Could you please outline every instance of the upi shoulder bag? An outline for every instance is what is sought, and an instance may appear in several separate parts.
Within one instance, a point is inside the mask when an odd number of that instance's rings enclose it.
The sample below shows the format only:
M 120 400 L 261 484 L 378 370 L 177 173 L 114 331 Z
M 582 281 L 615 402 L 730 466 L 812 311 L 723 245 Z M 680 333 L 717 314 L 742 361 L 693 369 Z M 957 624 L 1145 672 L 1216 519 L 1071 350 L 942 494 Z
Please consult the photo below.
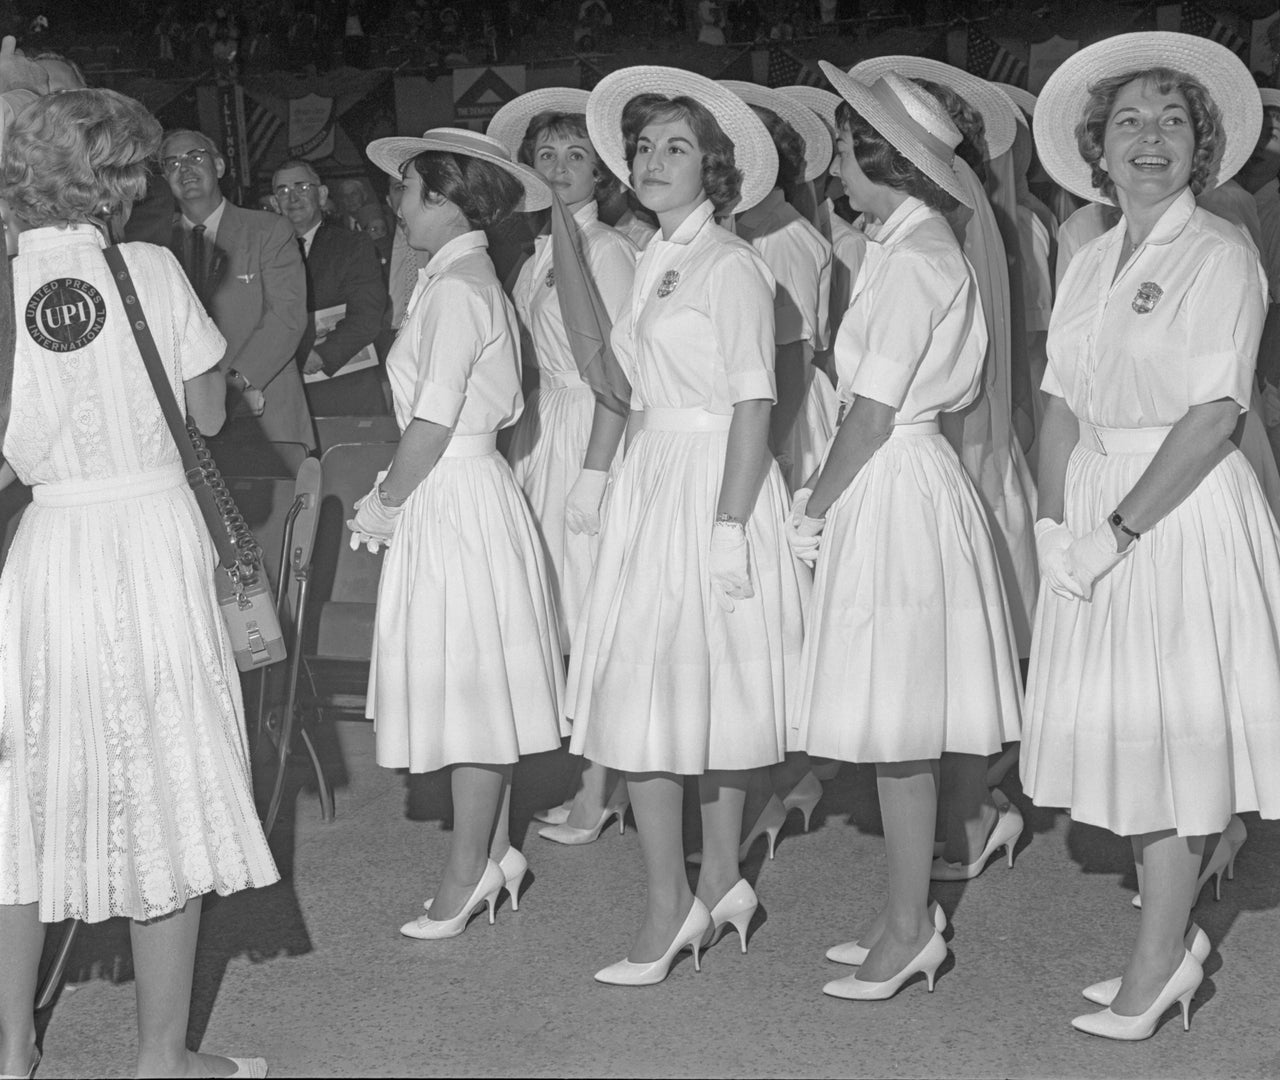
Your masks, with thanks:
M 110 245 L 104 251 L 151 382 L 181 458 L 186 475 L 214 543 L 219 563 L 214 575 L 218 602 L 228 629 L 238 670 L 249 671 L 280 661 L 286 658 L 286 647 L 275 604 L 262 563 L 262 551 L 235 504 L 205 442 L 193 424 L 182 415 L 129 272 L 118 246 Z

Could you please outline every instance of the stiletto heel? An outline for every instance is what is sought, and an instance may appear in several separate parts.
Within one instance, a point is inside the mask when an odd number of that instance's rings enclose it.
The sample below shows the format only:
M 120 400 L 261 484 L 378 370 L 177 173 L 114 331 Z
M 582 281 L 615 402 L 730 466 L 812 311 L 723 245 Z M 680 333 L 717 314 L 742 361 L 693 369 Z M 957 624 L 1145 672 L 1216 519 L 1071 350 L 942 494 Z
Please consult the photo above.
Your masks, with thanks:
M 787 811 L 779 798 L 774 794 L 765 806 L 746 837 L 740 844 L 738 855 L 739 862 L 745 862 L 753 845 L 762 835 L 766 837 L 768 856 L 770 860 L 774 859 L 777 839 L 787 820 Z M 686 861 L 694 865 L 701 865 L 703 860 L 702 852 L 695 852 L 686 857 Z
M 1121 1015 L 1114 1013 L 1110 1007 L 1100 1012 L 1077 1017 L 1072 1020 L 1072 1026 L 1085 1033 L 1123 1041 L 1137 1041 L 1149 1038 L 1153 1035 L 1162 1017 L 1175 1002 L 1181 1006 L 1185 1031 L 1189 1029 L 1189 1010 L 1191 1001 L 1203 978 L 1203 968 L 1189 950 L 1184 953 L 1182 961 L 1150 1006 L 1143 1013 L 1134 1015 Z
M 576 828 L 564 823 L 549 825 L 539 830 L 538 835 L 545 839 L 568 846 L 578 846 L 591 843 L 598 839 L 612 817 L 617 816 L 620 836 L 625 834 L 625 816 L 630 801 L 625 801 L 617 805 L 604 807 L 600 818 L 593 828 Z
M 1236 857 L 1247 837 L 1247 830 L 1242 820 L 1236 815 L 1232 815 L 1205 867 L 1197 881 L 1195 895 L 1196 903 L 1205 885 L 1213 877 L 1215 901 L 1220 901 L 1222 880 L 1224 872 L 1229 879 L 1234 879 L 1234 865 Z M 1136 893 L 1131 900 L 1133 907 L 1140 910 L 1142 906 L 1141 895 Z
M 822 988 L 825 994 L 850 1000 L 866 1001 L 885 1000 L 894 996 L 910 978 L 919 973 L 925 974 L 929 992 L 933 991 L 937 970 L 945 960 L 948 950 L 941 934 L 935 929 L 928 941 L 912 961 L 907 964 L 898 974 L 887 980 L 879 982 L 871 982 L 859 979 L 856 974 L 832 981 Z
M 1117 977 L 1089 985 L 1081 993 L 1087 1000 L 1105 1007 L 1111 1004 L 1119 990 L 1122 978 Z M 1211 942 L 1202 928 L 1193 923 L 1184 938 L 1184 944 L 1188 952 L 1202 965 L 1212 951 Z
M 975 862 L 968 864 L 946 862 L 940 858 L 935 859 L 931 871 L 931 879 L 937 881 L 972 880 L 982 873 L 991 857 L 1002 847 L 1006 849 L 1008 867 L 1012 870 L 1016 845 L 1024 829 L 1024 822 L 1020 812 L 999 789 L 992 789 L 992 795 L 998 809 L 998 817 L 981 855 Z
M 505 886 L 511 898 L 512 911 L 518 911 L 520 890 L 524 879 L 528 872 L 528 863 L 522 853 L 513 847 L 509 847 L 498 864 L 504 878 Z
M 784 809 L 788 814 L 795 809 L 800 809 L 803 819 L 803 828 L 806 834 L 809 830 L 811 816 L 816 806 L 823 796 L 824 790 L 821 782 L 811 770 L 802 778 L 782 800 Z
M 827 950 L 825 954 L 826 958 L 831 961 L 852 966 L 859 966 L 865 962 L 869 949 L 855 940 L 834 946 Z M 935 930 L 940 934 L 944 933 L 948 925 L 946 914 L 936 901 L 929 904 L 928 913 Z
M 401 935 L 421 940 L 438 940 L 458 936 L 465 930 L 472 914 L 480 907 L 487 905 L 489 923 L 493 924 L 495 920 L 495 905 L 500 892 L 506 885 L 506 879 L 498 864 L 491 859 L 486 861 L 485 870 L 470 896 L 456 915 L 450 919 L 434 920 L 426 914 L 400 927 Z
M 712 927 L 707 937 L 702 943 L 702 949 L 708 948 L 718 940 L 720 930 L 731 924 L 740 939 L 740 949 L 744 955 L 747 951 L 747 937 L 749 928 L 759 904 L 758 898 L 751 886 L 744 878 L 740 880 L 717 902 L 710 912 Z
M 676 955 L 685 948 L 690 948 L 693 953 L 695 971 L 700 971 L 700 952 L 703 939 L 711 925 L 711 917 L 705 905 L 695 897 L 689 913 L 663 956 L 650 963 L 636 963 L 624 959 L 597 972 L 594 977 L 597 981 L 611 985 L 630 986 L 654 985 L 666 979 Z

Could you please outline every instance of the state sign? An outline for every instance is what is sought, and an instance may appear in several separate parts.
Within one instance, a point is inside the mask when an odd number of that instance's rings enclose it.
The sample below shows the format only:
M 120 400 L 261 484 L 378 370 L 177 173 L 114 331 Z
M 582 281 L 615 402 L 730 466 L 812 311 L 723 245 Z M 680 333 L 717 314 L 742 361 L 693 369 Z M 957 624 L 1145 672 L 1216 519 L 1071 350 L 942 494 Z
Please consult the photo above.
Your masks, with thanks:
M 523 64 L 510 66 L 454 69 L 453 77 L 454 115 L 457 120 L 486 120 L 491 117 L 504 105 L 525 91 L 526 79 L 526 69 Z

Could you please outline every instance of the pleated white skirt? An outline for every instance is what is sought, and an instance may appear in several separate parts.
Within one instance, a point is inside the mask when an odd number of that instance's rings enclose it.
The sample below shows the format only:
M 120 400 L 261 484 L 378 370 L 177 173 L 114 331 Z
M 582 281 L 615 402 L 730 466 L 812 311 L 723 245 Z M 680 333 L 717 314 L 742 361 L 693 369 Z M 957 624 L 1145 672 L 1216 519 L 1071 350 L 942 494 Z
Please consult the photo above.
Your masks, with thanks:
M 571 653 L 567 706 L 573 725 L 571 752 L 607 766 L 631 772 L 660 771 L 690 775 L 713 769 L 745 769 L 777 763 L 785 752 L 788 706 L 798 672 L 808 571 L 791 557 L 781 529 L 789 505 L 778 467 L 771 466 L 747 527 L 754 597 L 735 601 L 735 611 L 724 612 L 710 594 L 710 544 L 728 439 L 727 422 L 721 430 L 657 430 L 653 425 L 657 414 L 700 410 L 649 410 L 620 469 L 607 505 L 593 578 Z
M 789 469 L 784 471 L 784 479 L 792 491 L 798 488 L 818 469 L 828 446 L 836 431 L 839 408 L 839 399 L 835 388 L 825 373 L 809 362 L 807 368 L 809 380 L 803 404 L 781 456 L 791 463 Z
M 1129 555 L 1094 585 L 1091 601 L 1066 600 L 1042 588 L 1032 652 L 1021 763 L 1024 789 L 1038 805 L 1069 808 L 1074 819 L 1126 836 L 1174 828 L 1182 836 L 1220 832 L 1233 812 L 1260 811 L 1266 818 L 1280 816 L 1280 536 L 1255 475 L 1243 455 L 1233 450 L 1184 501 L 1134 544 Z M 1150 464 L 1153 452 L 1104 455 L 1077 445 L 1067 468 L 1065 522 L 1074 534 L 1084 534 L 1108 516 Z
M 1021 693 L 1010 615 L 985 512 L 952 447 L 933 425 L 898 427 L 828 511 L 806 621 L 800 702 L 791 745 L 814 754 L 854 763 L 937 759 L 943 752 L 988 755 L 1019 736 Z
M 563 660 L 554 599 L 536 527 L 505 460 L 493 450 L 493 436 L 454 437 L 445 455 L 407 500 L 391 546 L 387 549 L 379 587 L 366 714 L 374 720 L 377 764 L 423 774 L 457 763 L 511 764 L 526 755 L 559 748 L 562 736 Z
M 0 905 L 37 903 L 41 920 L 153 919 L 182 908 L 189 899 L 213 890 L 223 895 L 279 880 L 255 811 L 238 674 L 216 599 L 212 544 L 180 466 L 136 476 L 38 487 L 19 527 L 0 580 Z

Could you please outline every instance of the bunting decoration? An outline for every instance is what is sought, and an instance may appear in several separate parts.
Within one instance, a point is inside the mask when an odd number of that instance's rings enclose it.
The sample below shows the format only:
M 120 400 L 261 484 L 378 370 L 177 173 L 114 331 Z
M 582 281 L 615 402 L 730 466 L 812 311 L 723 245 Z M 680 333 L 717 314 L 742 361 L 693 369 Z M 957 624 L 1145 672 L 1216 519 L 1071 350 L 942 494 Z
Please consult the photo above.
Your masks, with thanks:
M 1225 46 L 1243 59 L 1247 58 L 1249 42 L 1234 30 L 1207 10 L 1191 0 L 1187 0 L 1182 4 L 1181 19 L 1181 28 L 1182 32 L 1207 38 Z
M 800 85 L 826 87 L 826 81 L 819 68 L 809 61 L 802 60 L 789 50 L 779 44 L 775 43 L 770 45 L 768 52 L 767 85 L 772 88 L 791 85 Z
M 985 32 L 971 24 L 967 28 L 968 57 L 967 70 L 981 78 L 1026 88 L 1028 72 L 1027 64 Z

